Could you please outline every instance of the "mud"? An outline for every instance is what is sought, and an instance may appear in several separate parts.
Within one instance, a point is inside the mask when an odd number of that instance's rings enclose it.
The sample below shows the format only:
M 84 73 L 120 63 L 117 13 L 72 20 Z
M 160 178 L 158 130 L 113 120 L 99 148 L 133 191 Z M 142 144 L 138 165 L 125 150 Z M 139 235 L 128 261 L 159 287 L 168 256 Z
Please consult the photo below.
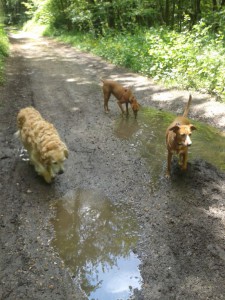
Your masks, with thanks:
M 188 91 L 171 90 L 156 84 L 151 80 L 110 64 L 97 57 L 76 50 L 48 39 L 26 36 L 18 34 L 11 36 L 11 56 L 7 59 L 6 82 L 0 89 L 0 177 L 1 195 L 0 208 L 1 212 L 0 227 L 0 268 L 1 272 L 0 299 L 87 299 L 78 282 L 52 245 L 55 235 L 54 227 L 51 221 L 57 213 L 53 204 L 56 199 L 62 199 L 69 191 L 86 190 L 93 190 L 103 194 L 115 205 L 128 205 L 138 223 L 139 235 L 137 246 L 133 250 L 141 261 L 140 269 L 143 282 L 141 290 L 135 290 L 132 298 L 136 300 L 169 299 L 225 299 L 225 249 L 224 245 L 225 205 L 225 174 L 219 167 L 207 161 L 201 154 L 196 158 L 190 157 L 187 174 L 181 174 L 174 159 L 172 179 L 169 181 L 164 178 L 166 157 L 166 152 L 162 146 L 155 149 L 151 144 L 154 140 L 147 141 L 144 153 L 159 152 L 157 167 L 151 167 L 151 155 L 144 155 L 135 142 L 138 134 L 138 140 L 144 139 L 131 114 L 128 122 L 120 117 L 120 113 L 115 100 L 111 99 L 109 105 L 111 110 L 109 114 L 104 114 L 100 78 L 111 78 L 128 85 L 133 85 L 133 91 L 144 108 L 153 107 L 163 111 L 181 113 L 188 98 Z M 44 117 L 55 125 L 70 151 L 69 158 L 65 165 L 65 173 L 57 177 L 53 184 L 49 185 L 36 175 L 33 169 L 24 158 L 20 143 L 13 135 L 16 130 L 16 115 L 19 109 L 30 104 L 38 109 Z M 215 126 L 223 132 L 225 128 L 225 106 L 206 95 L 194 93 L 190 116 L 196 121 L 201 121 Z M 210 151 L 213 155 L 213 138 L 210 142 Z M 155 136 L 164 144 L 164 138 Z M 153 135 L 155 131 L 149 128 Z

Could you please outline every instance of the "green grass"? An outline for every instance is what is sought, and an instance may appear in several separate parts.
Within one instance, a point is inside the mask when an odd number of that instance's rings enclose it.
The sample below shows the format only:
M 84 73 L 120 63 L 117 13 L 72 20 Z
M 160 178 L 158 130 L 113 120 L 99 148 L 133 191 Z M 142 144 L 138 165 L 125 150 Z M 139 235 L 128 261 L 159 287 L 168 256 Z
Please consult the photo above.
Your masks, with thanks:
M 4 81 L 4 69 L 5 57 L 8 56 L 9 52 L 9 43 L 7 35 L 3 27 L 3 24 L 0 23 L 0 83 L 1 85 Z

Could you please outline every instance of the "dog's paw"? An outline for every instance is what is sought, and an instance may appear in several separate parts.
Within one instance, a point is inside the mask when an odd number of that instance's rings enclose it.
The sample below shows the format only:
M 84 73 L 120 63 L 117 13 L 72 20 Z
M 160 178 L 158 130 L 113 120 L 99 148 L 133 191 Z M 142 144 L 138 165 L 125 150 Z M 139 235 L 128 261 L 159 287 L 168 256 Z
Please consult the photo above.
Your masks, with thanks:
M 169 180 L 171 177 L 171 175 L 170 174 L 166 174 L 165 177 L 165 178 Z
M 49 184 L 53 182 L 52 181 L 53 178 L 48 176 L 44 176 L 44 180 L 47 181 L 45 182 Z

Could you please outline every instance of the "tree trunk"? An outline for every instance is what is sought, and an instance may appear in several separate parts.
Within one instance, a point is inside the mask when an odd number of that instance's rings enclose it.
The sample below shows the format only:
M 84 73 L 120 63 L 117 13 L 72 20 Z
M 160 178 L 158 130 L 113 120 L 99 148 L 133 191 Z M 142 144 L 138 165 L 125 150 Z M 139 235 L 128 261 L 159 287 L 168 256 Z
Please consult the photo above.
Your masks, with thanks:
M 170 14 L 169 0 L 166 0 L 165 7 L 165 20 L 167 27 L 169 25 L 170 21 L 170 17 L 169 12 Z
M 218 9 L 217 4 L 217 0 L 212 0 L 213 11 L 216 11 Z

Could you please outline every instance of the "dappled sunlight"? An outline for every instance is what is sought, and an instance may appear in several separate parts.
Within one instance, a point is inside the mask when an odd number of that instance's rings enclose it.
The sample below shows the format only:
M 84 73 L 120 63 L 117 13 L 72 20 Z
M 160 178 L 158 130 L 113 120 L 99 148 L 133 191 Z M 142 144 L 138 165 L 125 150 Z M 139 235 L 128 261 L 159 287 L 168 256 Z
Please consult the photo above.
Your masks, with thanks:
M 44 274 L 42 280 L 46 282 L 45 291 L 53 281 L 55 287 L 49 293 L 59 292 L 63 294 L 70 282 L 65 280 L 63 271 L 70 272 L 76 288 L 79 283 L 90 299 L 94 298 L 111 300 L 109 292 L 114 296 L 113 300 L 122 298 L 121 292 L 129 294 L 141 287 L 138 256 L 143 260 L 140 266 L 144 281 L 142 286 L 144 297 L 182 297 L 182 293 L 198 293 L 203 288 L 210 292 L 210 296 L 215 292 L 217 281 L 221 273 L 220 285 L 224 276 L 223 263 L 217 259 L 223 255 L 224 203 L 224 191 L 216 188 L 225 181 L 219 170 L 225 170 L 225 139 L 221 134 L 209 127 L 196 123 L 197 131 L 193 133 L 193 145 L 190 149 L 190 158 L 186 174 L 181 173 L 176 158 L 173 162 L 173 171 L 171 180 L 166 180 L 164 175 L 167 152 L 165 141 L 165 130 L 177 113 L 181 114 L 188 99 L 189 91 L 178 91 L 154 84 L 153 80 L 117 66 L 108 63 L 102 59 L 49 39 L 40 38 L 40 42 L 26 38 L 22 40 L 15 39 L 11 64 L 8 74 L 10 89 L 15 84 L 6 101 L 9 115 L 3 116 L 4 126 L 12 132 L 9 121 L 15 126 L 10 105 L 16 108 L 25 104 L 35 105 L 59 130 L 69 147 L 70 151 L 65 174 L 56 180 L 51 187 L 42 187 L 37 178 L 30 176 L 29 170 L 23 173 L 21 167 L 13 164 L 13 151 L 4 153 L 4 160 L 14 173 L 14 183 L 18 183 L 18 193 L 11 192 L 13 202 L 18 195 L 18 210 L 15 209 L 15 226 L 23 204 L 23 215 L 30 218 L 29 224 L 24 221 L 20 231 L 26 228 L 30 232 L 25 241 L 25 248 L 43 250 L 39 264 L 33 265 L 30 260 L 24 262 L 31 268 L 26 280 L 39 289 L 38 277 Z M 131 88 L 141 106 L 136 121 L 129 106 L 130 116 L 121 118 L 115 98 L 112 95 L 109 114 L 104 114 L 101 78 L 113 79 Z M 49 238 L 47 251 L 38 244 L 35 236 L 31 244 L 37 220 L 41 223 L 39 209 L 50 202 L 54 215 L 43 209 L 43 219 L 52 217 L 51 235 L 52 239 L 51 246 Z M 223 120 L 224 110 L 213 110 L 213 104 L 207 112 L 205 104 L 210 96 L 193 93 L 193 104 L 190 111 L 190 118 L 216 114 Z M 64 267 L 56 273 L 51 271 L 51 266 L 61 268 L 61 262 Z M 44 260 L 49 249 L 52 258 L 48 262 Z M 20 153 L 20 160 L 26 160 L 26 153 Z M 138 232 L 136 221 L 141 224 L 141 232 Z M 69 298 L 70 290 L 61 297 Z M 44 225 L 40 230 L 44 237 L 45 229 Z M 211 269 L 215 272 L 216 276 L 211 276 Z M 13 144 L 4 144 L 6 149 Z M 95 188 L 104 191 L 96 193 Z M 196 299 L 194 294 L 188 299 Z M 56 276 L 61 281 L 55 282 Z M 26 190 L 33 191 L 27 195 Z M 29 214 L 31 208 L 33 215 Z M 134 215 L 130 209 L 134 209 Z
M 68 82 L 76 82 L 78 80 L 74 78 L 70 78 L 65 80 Z
M 220 219 L 224 226 L 225 226 L 225 209 L 224 207 L 220 207 L 210 206 L 208 210 L 204 210 L 207 215 L 212 217 L 215 218 Z
M 78 77 L 80 78 L 69 78 L 65 80 L 66 82 L 71 83 L 75 83 L 81 85 L 92 84 L 92 82 L 85 79 L 86 78 L 82 78 Z
M 84 54 L 78 50 L 62 43 L 60 44 L 48 39 L 42 38 L 37 39 L 38 35 L 25 32 L 11 33 L 11 37 L 16 44 L 21 37 L 28 39 L 26 45 L 22 45 L 24 52 L 24 56 L 32 61 L 33 65 L 38 67 L 41 72 L 47 62 L 52 62 L 51 69 L 48 76 L 60 80 L 62 78 L 69 84 L 79 86 L 91 85 L 96 84 L 101 87 L 101 78 L 114 80 L 131 89 L 141 106 L 151 106 L 172 111 L 177 114 L 182 114 L 184 106 L 189 96 L 189 91 L 180 91 L 155 84 L 154 80 L 141 75 L 134 74 L 124 68 L 122 76 L 117 66 L 107 63 L 102 59 L 89 53 Z M 221 104 L 217 103 L 217 107 L 210 100 L 209 95 L 192 92 L 193 100 L 190 114 L 193 118 L 196 115 L 203 119 L 213 117 L 217 114 L 217 124 L 222 126 L 225 122 L 225 114 L 222 108 L 217 108 Z M 61 68 L 61 64 L 65 65 L 67 69 L 67 74 L 58 74 L 58 68 Z M 74 73 L 78 74 L 79 67 L 85 72 L 84 76 L 75 77 Z M 207 101 L 207 110 L 205 105 Z M 101 91 L 99 90 L 101 96 Z
M 203 117 L 210 118 L 216 116 L 217 120 L 217 126 L 223 126 L 224 123 L 225 125 L 225 117 L 224 104 L 218 102 L 216 106 L 213 101 L 209 101 L 207 107 L 207 112 L 205 109 L 205 102 L 201 103 L 195 105 L 194 112 L 194 114 L 199 115 L 200 115 Z
M 72 106 L 71 111 L 76 112 L 76 111 L 80 111 L 80 108 L 78 107 L 73 107 Z
M 12 37 L 14 39 L 36 39 L 40 38 L 40 35 L 36 33 L 32 32 L 19 31 L 15 33 L 13 32 L 10 33 L 10 37 Z

